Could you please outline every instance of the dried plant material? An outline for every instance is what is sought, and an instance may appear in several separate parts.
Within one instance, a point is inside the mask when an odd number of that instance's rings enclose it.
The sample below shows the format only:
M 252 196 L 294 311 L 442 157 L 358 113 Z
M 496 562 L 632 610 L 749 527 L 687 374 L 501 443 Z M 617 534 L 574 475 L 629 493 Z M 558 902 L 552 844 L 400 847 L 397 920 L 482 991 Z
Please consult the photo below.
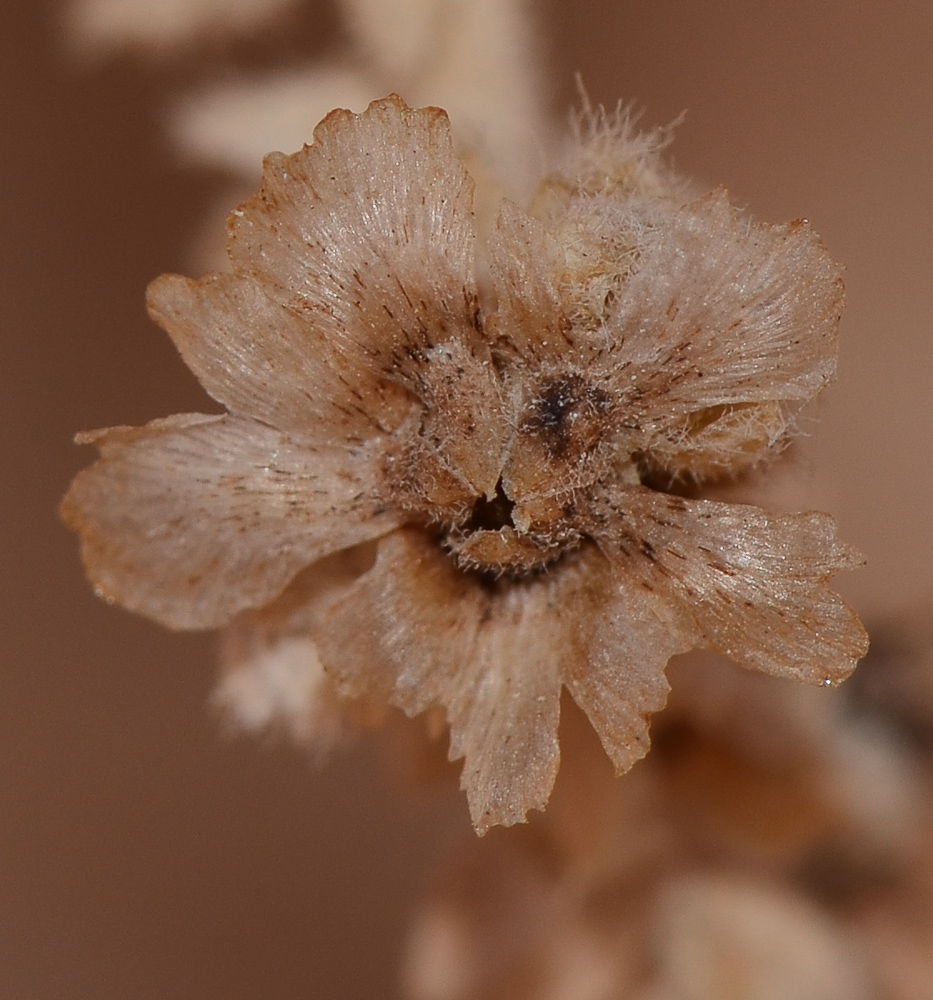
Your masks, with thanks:
M 248 31 L 271 19 L 295 4 L 297 0 L 74 0 L 69 13 L 69 30 L 78 44 L 92 50 L 129 46 L 136 46 L 154 50 L 179 46 L 207 33 L 223 32 L 229 34 Z
M 492 217 L 503 187 L 512 196 L 525 198 L 531 190 L 548 132 L 542 108 L 543 84 L 533 62 L 534 42 L 522 0 L 342 0 L 341 7 L 352 43 L 342 58 L 251 79 L 232 80 L 192 92 L 174 111 L 170 128 L 183 154 L 239 173 L 253 185 L 257 165 L 270 149 L 298 149 L 316 124 L 333 106 L 362 111 L 374 96 L 394 90 L 412 104 L 436 104 L 446 108 L 456 123 L 457 152 L 467 161 L 478 187 L 477 207 L 483 220 Z
M 320 120 L 332 109 L 339 106 L 361 111 L 367 107 L 374 92 L 369 82 L 356 69 L 336 62 L 299 69 L 285 70 L 256 78 L 205 85 L 181 99 L 173 110 L 169 124 L 172 137 L 185 158 L 222 167 L 254 184 L 262 159 L 269 150 L 299 149 Z
M 405 995 L 412 1000 L 598 1000 L 629 996 L 639 980 L 644 952 L 643 934 L 635 914 L 644 901 L 642 893 L 633 893 L 626 908 L 628 919 L 609 928 L 582 912 L 586 893 L 582 883 L 571 884 L 556 867 L 550 843 L 518 843 L 512 838 L 482 844 L 484 850 L 466 858 L 448 873 L 445 898 L 433 901 L 418 915 L 411 933 L 405 973 Z
M 929 939 L 930 878 L 920 832 L 928 827 L 929 798 L 906 750 L 870 720 L 853 716 L 843 700 L 825 691 L 738 670 L 718 658 L 691 653 L 672 666 L 672 701 L 652 727 L 654 752 L 622 781 L 615 781 L 582 714 L 569 704 L 560 724 L 564 761 L 547 813 L 531 816 L 527 826 L 460 844 L 413 922 L 404 972 L 410 1000 L 549 1000 L 565 996 L 588 1000 L 699 1000 L 839 997 L 877 1000 L 876 984 L 898 980 L 891 1000 L 927 995 L 906 985 L 923 983 L 922 944 Z M 883 801 L 890 821 L 882 825 L 864 800 Z
M 889 857 L 908 856 L 917 846 L 917 832 L 922 822 L 920 773 L 891 730 L 851 713 L 849 704 L 824 691 L 735 670 L 723 662 L 696 654 L 671 668 L 672 696 L 654 731 L 672 803 L 705 852 L 724 851 L 732 863 L 744 860 L 759 870 L 763 866 L 805 867 L 808 852 L 821 853 L 823 844 L 836 843 L 835 855 L 848 854 L 851 861 L 881 868 Z
M 466 843 L 443 868 L 439 882 L 413 921 L 404 970 L 405 994 L 413 1000 L 542 1000 L 560 997 L 589 1000 L 628 996 L 641 979 L 646 949 L 643 914 L 649 898 L 645 892 L 645 874 L 679 859 L 680 833 L 658 807 L 658 785 L 642 765 L 618 782 L 582 714 L 570 706 L 561 721 L 561 738 L 568 750 L 548 813 L 531 817 L 527 826 Z
M 912 869 L 910 881 L 901 888 L 901 892 L 875 905 L 861 919 L 863 947 L 879 984 L 879 995 L 887 1000 L 912 1000 L 933 995 L 933 941 L 930 936 L 933 925 L 933 883 L 931 879 L 930 860 L 927 856 L 922 864 Z M 929 830 L 929 815 L 925 829 Z
M 350 703 L 339 700 L 332 680 L 323 668 L 312 635 L 323 624 L 331 606 L 340 599 L 354 579 L 373 565 L 374 550 L 365 544 L 324 559 L 296 577 L 281 596 L 263 608 L 242 613 L 224 630 L 221 651 L 222 678 L 211 701 L 235 730 L 285 736 L 307 748 L 315 758 L 322 760 L 331 749 L 344 741 L 362 725 L 382 721 L 385 706 L 368 699 Z
M 362 0 L 342 0 L 364 65 L 378 68 L 378 78 L 373 80 L 377 94 L 394 89 L 412 102 L 442 105 L 456 122 L 458 147 L 473 167 L 480 162 L 515 196 L 525 196 L 534 182 L 540 148 L 546 134 L 542 106 L 547 84 L 534 59 L 536 44 L 525 0 Z
M 792 426 L 794 412 L 832 378 L 842 291 L 839 270 L 805 222 L 776 227 L 752 224 L 719 191 L 689 202 L 636 179 L 658 171 L 621 162 L 610 176 L 635 178 L 594 194 L 589 174 L 560 173 L 544 180 L 556 197 L 538 219 L 505 201 L 486 251 L 474 235 L 471 179 L 453 149 L 447 116 L 436 108 L 412 110 L 393 95 L 360 114 L 332 112 L 301 153 L 267 157 L 261 192 L 235 212 L 230 224 L 231 273 L 195 281 L 169 275 L 152 284 L 149 307 L 207 390 L 229 412 L 215 417 L 186 416 L 84 436 L 102 449 L 102 460 L 78 476 L 64 504 L 64 517 L 82 534 L 87 572 L 103 595 L 174 627 L 210 629 L 271 606 L 299 572 L 346 549 L 379 540 L 375 563 L 340 591 L 315 583 L 305 595 L 307 629 L 340 696 L 390 702 L 412 714 L 443 707 L 476 829 L 517 822 L 547 802 L 557 770 L 559 697 L 564 686 L 588 715 L 617 771 L 626 771 L 648 748 L 647 719 L 666 699 L 665 667 L 670 656 L 699 646 L 724 653 L 744 666 L 820 684 L 842 680 L 865 650 L 866 637 L 853 611 L 826 587 L 831 574 L 860 563 L 823 513 L 779 514 L 661 491 L 657 476 L 698 483 L 760 462 Z M 623 161 L 646 154 L 623 127 L 595 122 L 588 141 Z M 498 305 L 476 274 L 477 258 L 489 265 Z
M 895 616 L 881 619 L 874 626 L 872 648 L 859 673 L 854 688 L 849 692 L 859 705 L 881 713 L 896 724 L 901 731 L 929 755 L 933 749 L 933 609 L 933 599 L 927 599 Z
M 658 970 L 656 980 L 638 1000 L 869 1000 L 874 995 L 854 943 L 813 903 L 789 891 L 755 881 L 697 873 L 668 883 L 658 901 L 652 937 Z

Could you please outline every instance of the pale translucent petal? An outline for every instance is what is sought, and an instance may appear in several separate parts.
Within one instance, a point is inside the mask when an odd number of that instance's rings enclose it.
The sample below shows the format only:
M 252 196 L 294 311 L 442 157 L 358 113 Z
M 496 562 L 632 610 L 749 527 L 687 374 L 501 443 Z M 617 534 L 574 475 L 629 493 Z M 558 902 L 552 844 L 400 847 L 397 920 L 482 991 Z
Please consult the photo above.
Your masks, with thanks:
M 549 138 L 544 106 L 549 89 L 539 73 L 535 34 L 523 0 L 474 0 L 452 3 L 448 0 L 341 0 L 360 55 L 372 79 L 380 79 L 414 103 L 436 104 L 446 109 L 455 123 L 459 148 L 469 162 L 482 161 L 486 172 L 507 185 L 511 196 L 524 199 L 536 181 L 543 149 Z
M 425 412 L 418 444 L 431 454 L 423 456 L 430 463 L 416 473 L 419 487 L 431 480 L 430 461 L 437 460 L 475 495 L 494 496 L 511 430 L 509 407 L 497 371 L 489 357 L 475 357 L 463 343 L 454 341 L 428 351 L 415 372 L 416 383 L 415 390 L 425 403 Z
M 365 439 L 381 428 L 395 428 L 411 407 L 410 399 L 404 390 L 357 368 L 331 352 L 324 335 L 308 318 L 281 305 L 256 280 L 223 273 L 195 281 L 176 275 L 163 275 L 150 285 L 148 296 L 149 313 L 169 333 L 189 367 L 212 397 L 232 411 L 318 442 Z
M 496 228 L 489 241 L 488 250 L 498 298 L 498 310 L 491 323 L 501 349 L 516 352 L 529 364 L 539 364 L 543 361 L 559 361 L 570 352 L 574 344 L 573 332 L 562 308 L 555 280 L 561 266 L 561 250 L 542 225 L 506 200 L 501 207 Z
M 175 628 L 211 628 L 225 623 L 242 609 L 262 605 L 278 594 L 298 571 L 327 554 L 385 533 L 395 525 L 397 518 L 381 509 L 370 488 L 380 456 L 378 442 L 357 450 L 298 447 L 277 431 L 254 421 L 225 416 L 186 415 L 159 420 L 141 428 L 115 428 L 81 436 L 78 441 L 97 444 L 103 457 L 76 477 L 61 507 L 66 521 L 82 535 L 85 564 L 89 577 L 102 595 Z
M 555 778 L 558 761 L 557 729 L 561 670 L 566 660 L 580 656 L 576 628 L 562 599 L 565 580 L 559 573 L 526 582 L 483 583 L 477 576 L 460 572 L 432 539 L 418 532 L 400 531 L 382 540 L 376 567 L 360 581 L 318 636 L 323 663 L 336 676 L 341 692 L 356 697 L 369 691 L 389 698 L 412 716 L 434 705 L 445 706 L 451 731 L 451 758 L 465 757 L 461 783 L 466 792 L 474 825 L 481 834 L 492 825 L 522 822 L 528 809 L 544 807 Z
M 376 428 L 396 427 L 407 409 L 402 385 L 433 402 L 426 375 L 435 345 L 447 343 L 469 354 L 468 343 L 482 354 L 473 277 L 472 186 L 452 150 L 447 117 L 437 109 L 411 110 L 395 97 L 376 103 L 360 116 L 335 111 L 315 130 L 315 144 L 288 158 L 276 153 L 267 160 L 262 191 L 233 215 L 231 249 L 236 274 L 210 277 L 198 283 L 170 275 L 152 283 L 149 311 L 167 330 L 207 390 L 225 406 L 291 432 L 344 439 L 365 437 Z
M 578 614 L 591 632 L 587 659 L 567 661 L 563 679 L 576 702 L 587 714 L 618 774 L 624 772 L 649 751 L 648 717 L 664 707 L 669 689 L 664 672 L 671 657 L 695 647 L 700 637 L 692 620 L 677 607 L 667 606 L 630 573 L 621 571 L 619 564 L 608 565 L 600 556 L 601 566 L 591 560 L 592 570 Z
M 273 154 L 266 158 L 261 192 L 233 214 L 230 251 L 235 273 L 250 276 L 323 335 L 332 351 L 365 371 L 405 383 L 423 351 L 452 338 L 476 342 L 477 304 L 473 275 L 472 183 L 453 151 L 447 114 L 436 108 L 411 110 L 396 96 L 373 103 L 362 115 L 335 110 L 315 130 L 313 144 L 289 157 Z
M 859 553 L 837 540 L 833 518 L 823 513 L 773 514 L 754 507 L 706 501 L 691 501 L 641 488 L 628 488 L 603 499 L 590 530 L 629 588 L 640 588 L 655 596 L 660 615 L 682 621 L 690 617 L 702 639 L 696 644 L 725 654 L 740 664 L 776 675 L 793 677 L 813 683 L 830 683 L 846 678 L 867 648 L 867 637 L 854 611 L 826 585 L 830 575 L 861 564 Z
M 725 192 L 717 192 L 681 209 L 665 211 L 653 220 L 641 246 L 639 268 L 627 284 L 607 325 L 613 339 L 613 380 L 629 418 L 643 424 L 711 406 L 773 400 L 807 400 L 816 394 L 835 374 L 836 333 L 843 300 L 842 269 L 831 260 L 821 242 L 804 220 L 777 227 L 751 223 L 728 202 Z

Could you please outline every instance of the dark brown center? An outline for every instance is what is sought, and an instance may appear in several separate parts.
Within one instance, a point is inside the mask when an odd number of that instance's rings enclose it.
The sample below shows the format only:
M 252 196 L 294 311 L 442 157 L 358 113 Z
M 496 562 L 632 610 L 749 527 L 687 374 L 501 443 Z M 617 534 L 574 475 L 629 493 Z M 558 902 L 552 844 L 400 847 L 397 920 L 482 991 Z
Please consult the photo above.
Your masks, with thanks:
M 516 504 L 505 494 L 501 479 L 497 483 L 495 496 L 491 500 L 480 496 L 474 503 L 470 516 L 462 527 L 464 532 L 472 532 L 481 530 L 498 531 L 504 528 L 514 528 L 512 513 Z

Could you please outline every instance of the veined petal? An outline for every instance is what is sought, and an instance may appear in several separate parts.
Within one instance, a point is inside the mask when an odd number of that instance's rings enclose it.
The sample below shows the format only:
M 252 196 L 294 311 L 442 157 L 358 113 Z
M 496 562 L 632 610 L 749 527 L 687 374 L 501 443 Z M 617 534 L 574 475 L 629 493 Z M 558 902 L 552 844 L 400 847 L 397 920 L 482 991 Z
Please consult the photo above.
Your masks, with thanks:
M 182 415 L 152 422 L 141 428 L 120 427 L 79 436 L 79 442 L 97 444 L 102 458 L 76 477 L 61 506 L 64 519 L 82 536 L 84 560 L 89 577 L 103 596 L 175 628 L 211 628 L 227 623 L 239 610 L 264 604 L 277 595 L 300 569 L 335 551 L 384 534 L 396 525 L 398 516 L 382 509 L 371 488 L 381 455 L 381 440 L 356 449 L 299 447 L 279 432 L 255 421 L 229 416 Z
M 419 442 L 426 464 L 420 471 L 420 482 L 428 482 L 432 478 L 431 467 L 438 462 L 476 495 L 494 496 L 511 430 L 509 409 L 496 371 L 490 358 L 475 357 L 462 342 L 452 341 L 426 352 L 423 361 L 414 373 L 417 383 L 416 391 L 426 405 Z
M 527 362 L 560 361 L 574 346 L 573 332 L 563 310 L 555 280 L 562 266 L 562 251 L 543 225 L 509 201 L 503 201 L 495 229 L 489 241 L 489 256 L 498 298 L 498 309 L 491 321 L 500 348 L 516 352 Z
M 834 519 L 823 513 L 773 514 L 750 506 L 687 500 L 639 487 L 619 490 L 605 500 L 590 530 L 626 586 L 649 591 L 677 622 L 691 618 L 700 637 L 697 644 L 727 655 L 737 663 L 771 674 L 817 683 L 832 683 L 846 678 L 867 650 L 867 637 L 854 611 L 826 586 L 828 578 L 840 570 L 855 568 L 863 561 L 858 553 L 836 539 Z M 679 626 L 687 636 L 689 627 Z
M 627 283 L 608 325 L 613 335 L 614 381 L 628 413 L 642 423 L 662 423 L 675 416 L 709 407 L 752 402 L 804 400 L 811 398 L 831 379 L 835 371 L 836 333 L 844 296 L 841 271 L 804 220 L 781 226 L 752 224 L 731 205 L 722 190 L 664 216 L 646 234 L 638 269 Z
M 149 313 L 170 335 L 187 364 L 210 395 L 233 412 L 254 418 L 289 433 L 322 443 L 365 439 L 378 431 L 395 429 L 412 404 L 407 391 L 351 364 L 330 349 L 325 334 L 305 316 L 279 303 L 260 282 L 243 276 L 220 274 L 195 281 L 176 275 L 163 275 L 150 284 L 148 296 Z
M 663 604 L 634 574 L 627 573 L 618 563 L 610 563 L 599 553 L 598 560 L 590 558 L 590 574 L 583 586 L 588 593 L 580 604 L 580 616 L 587 620 L 589 641 L 586 659 L 567 662 L 563 679 L 577 704 L 584 710 L 619 774 L 626 772 L 649 751 L 649 716 L 665 707 L 669 686 L 664 672 L 671 657 L 691 649 L 702 639 L 693 621 L 680 607 Z M 602 597 L 593 598 L 598 587 Z
M 562 593 L 569 578 L 560 573 L 523 582 L 485 583 L 476 575 L 462 573 L 428 536 L 416 531 L 399 531 L 382 540 L 375 568 L 360 579 L 318 637 L 322 659 L 344 695 L 358 696 L 368 692 L 387 697 L 412 716 L 436 704 L 445 707 L 451 731 L 450 758 L 465 757 L 461 785 L 467 793 L 473 823 L 480 834 L 495 824 L 509 825 L 523 821 L 528 809 L 545 807 L 558 766 L 557 732 L 561 670 L 566 660 L 580 656 L 578 632 Z
M 394 96 L 373 103 L 362 115 L 334 110 L 315 130 L 313 143 L 291 157 L 275 153 L 266 158 L 261 191 L 233 215 L 230 249 L 235 274 L 253 276 L 266 290 L 320 331 L 332 351 L 365 370 L 405 383 L 421 351 L 450 339 L 477 340 L 477 298 L 474 279 L 474 234 L 472 218 L 472 182 L 454 153 L 447 114 L 436 108 L 412 110 Z

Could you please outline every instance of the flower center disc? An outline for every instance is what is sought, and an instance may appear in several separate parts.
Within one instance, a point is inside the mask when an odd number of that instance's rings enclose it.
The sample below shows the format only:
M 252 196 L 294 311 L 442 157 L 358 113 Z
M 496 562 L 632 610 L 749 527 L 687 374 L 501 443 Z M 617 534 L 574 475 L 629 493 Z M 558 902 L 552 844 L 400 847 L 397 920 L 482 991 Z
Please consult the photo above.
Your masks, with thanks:
M 505 528 L 514 529 L 515 525 L 512 519 L 512 513 L 515 507 L 515 502 L 506 495 L 501 480 L 497 483 L 495 496 L 490 500 L 485 497 L 481 497 L 476 500 L 469 518 L 463 527 L 464 532 L 469 533 L 480 531 L 490 531 L 497 532 Z
M 540 569 L 559 558 L 568 547 L 568 542 L 575 546 L 578 537 L 562 538 L 560 543 L 532 532 L 526 532 L 517 527 L 513 518 L 516 503 L 506 494 L 500 479 L 493 498 L 480 497 L 475 501 L 468 519 L 449 532 L 446 541 L 447 547 L 461 568 L 499 576 L 521 577 Z

